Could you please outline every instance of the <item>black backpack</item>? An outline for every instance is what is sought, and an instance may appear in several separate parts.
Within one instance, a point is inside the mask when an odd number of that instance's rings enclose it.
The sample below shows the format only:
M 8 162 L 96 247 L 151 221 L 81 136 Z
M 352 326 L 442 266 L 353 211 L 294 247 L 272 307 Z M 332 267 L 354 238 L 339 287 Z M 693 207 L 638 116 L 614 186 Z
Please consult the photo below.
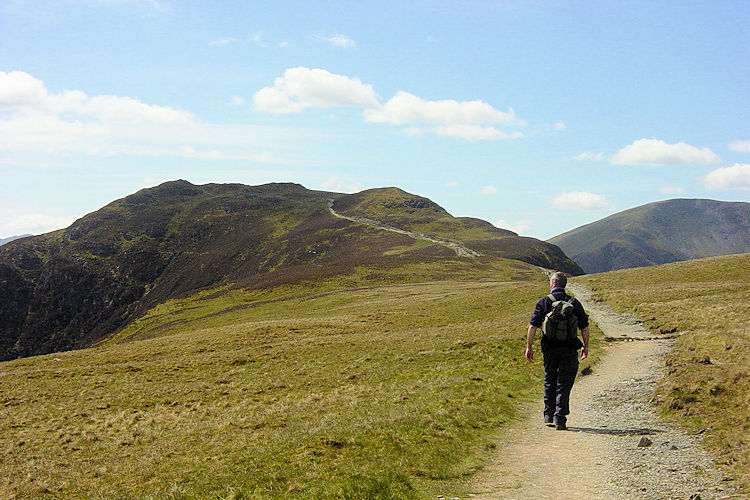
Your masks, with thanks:
M 560 341 L 572 340 L 577 338 L 578 322 L 578 318 L 574 313 L 573 298 L 569 296 L 569 300 L 558 300 L 552 294 L 548 295 L 551 302 L 551 309 L 545 316 L 542 327 L 542 332 L 544 336 L 551 340 Z

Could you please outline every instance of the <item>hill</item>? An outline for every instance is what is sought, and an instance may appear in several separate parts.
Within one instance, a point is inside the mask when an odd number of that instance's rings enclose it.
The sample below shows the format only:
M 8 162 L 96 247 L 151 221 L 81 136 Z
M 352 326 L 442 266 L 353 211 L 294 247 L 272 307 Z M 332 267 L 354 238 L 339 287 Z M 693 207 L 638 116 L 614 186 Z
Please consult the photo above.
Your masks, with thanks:
M 392 187 L 366 190 L 355 194 L 342 196 L 336 199 L 333 208 L 344 215 L 357 216 L 379 221 L 392 226 L 428 236 L 436 236 L 460 242 L 482 255 L 507 258 L 519 260 L 543 267 L 556 269 L 575 275 L 582 274 L 582 269 L 571 263 L 568 258 L 558 247 L 533 238 L 519 236 L 514 232 L 498 228 L 486 221 L 474 218 L 450 216 L 443 208 L 426 198 L 412 195 L 397 188 Z
M 347 275 L 353 284 L 425 279 L 453 273 L 491 272 L 511 265 L 498 259 L 506 257 L 574 273 L 581 270 L 554 246 L 498 230 L 482 229 L 489 255 L 473 259 L 460 258 L 449 248 L 334 217 L 328 210 L 328 200 L 351 200 L 347 195 L 309 190 L 297 184 L 273 184 L 250 186 L 235 184 L 195 186 L 185 181 L 174 181 L 127 196 L 79 219 L 67 229 L 8 243 L 0 248 L 0 360 L 84 347 L 113 334 L 159 303 L 222 283 L 250 290 L 303 282 L 320 282 Z M 450 226 L 435 231 L 447 238 L 455 237 Z M 399 196 L 415 200 L 426 200 L 400 191 Z M 441 209 L 440 220 L 448 221 L 452 218 Z M 411 266 L 414 270 L 397 275 L 396 271 Z M 516 264 L 521 274 L 530 267 Z M 376 206 L 378 196 L 368 197 Z
M 750 203 L 717 201 L 700 199 L 676 199 L 647 204 L 615 214 L 596 222 L 585 225 L 554 237 L 547 241 L 558 246 L 588 273 L 595 273 L 627 268 L 653 265 L 713 256 L 750 252 Z

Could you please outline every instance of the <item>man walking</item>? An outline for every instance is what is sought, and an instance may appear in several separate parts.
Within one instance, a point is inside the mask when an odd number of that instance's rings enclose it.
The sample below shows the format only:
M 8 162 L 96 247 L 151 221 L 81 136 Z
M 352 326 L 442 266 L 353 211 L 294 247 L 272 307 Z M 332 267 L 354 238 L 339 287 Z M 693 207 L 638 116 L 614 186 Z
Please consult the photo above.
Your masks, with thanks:
M 549 426 L 555 426 L 557 430 L 566 430 L 567 416 L 569 412 L 569 397 L 578 369 L 577 351 L 581 348 L 581 360 L 587 358 L 589 340 L 588 317 L 579 301 L 565 293 L 567 278 L 562 272 L 556 272 L 550 276 L 550 294 L 537 302 L 528 327 L 525 357 L 529 363 L 533 360 L 533 342 L 537 329 L 544 327 L 540 342 L 545 373 L 544 384 L 544 421 Z M 583 342 L 576 336 L 579 328 Z

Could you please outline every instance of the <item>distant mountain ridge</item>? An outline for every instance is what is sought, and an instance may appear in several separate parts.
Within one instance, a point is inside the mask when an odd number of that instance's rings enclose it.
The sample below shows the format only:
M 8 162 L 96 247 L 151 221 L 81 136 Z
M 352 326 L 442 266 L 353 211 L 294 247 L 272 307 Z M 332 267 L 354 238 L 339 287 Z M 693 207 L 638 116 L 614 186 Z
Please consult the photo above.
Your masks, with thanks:
M 33 236 L 30 234 L 26 234 L 22 235 L 17 235 L 5 238 L 0 238 L 0 246 L 1 246 L 12 241 L 30 236 Z
M 626 210 L 551 238 L 548 242 L 555 244 L 582 267 L 586 273 L 596 273 L 619 269 L 660 264 L 706 257 L 750 252 L 750 203 L 740 202 L 727 202 L 703 199 L 675 199 L 647 204 Z
M 455 219 L 429 200 L 392 188 L 351 195 L 312 190 L 290 183 L 249 186 L 238 184 L 209 184 L 197 186 L 183 180 L 170 182 L 129 195 L 77 220 L 66 229 L 12 242 L 0 247 L 0 360 L 87 346 L 114 333 L 159 303 L 211 286 L 234 283 L 244 287 L 255 288 L 370 272 L 383 275 L 395 267 L 416 263 L 467 262 L 449 248 L 334 217 L 327 206 L 332 198 L 337 209 L 350 213 L 366 213 L 374 219 L 386 219 L 448 239 L 460 239 L 484 255 L 470 260 L 472 266 L 488 267 L 502 257 L 580 275 L 581 269 L 553 245 L 496 228 L 477 219 Z

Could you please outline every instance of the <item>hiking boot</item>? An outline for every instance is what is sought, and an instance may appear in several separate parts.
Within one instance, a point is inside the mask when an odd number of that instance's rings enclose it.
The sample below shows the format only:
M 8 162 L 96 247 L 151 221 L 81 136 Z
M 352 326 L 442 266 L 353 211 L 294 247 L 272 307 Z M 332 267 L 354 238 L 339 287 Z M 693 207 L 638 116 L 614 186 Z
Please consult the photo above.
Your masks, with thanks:
M 555 425 L 553 421 L 553 416 L 549 415 L 544 415 L 544 421 L 546 426 L 551 427 L 555 426 Z
M 567 430 L 566 420 L 563 418 L 557 418 L 559 419 L 555 419 L 554 425 L 555 425 L 556 430 Z

